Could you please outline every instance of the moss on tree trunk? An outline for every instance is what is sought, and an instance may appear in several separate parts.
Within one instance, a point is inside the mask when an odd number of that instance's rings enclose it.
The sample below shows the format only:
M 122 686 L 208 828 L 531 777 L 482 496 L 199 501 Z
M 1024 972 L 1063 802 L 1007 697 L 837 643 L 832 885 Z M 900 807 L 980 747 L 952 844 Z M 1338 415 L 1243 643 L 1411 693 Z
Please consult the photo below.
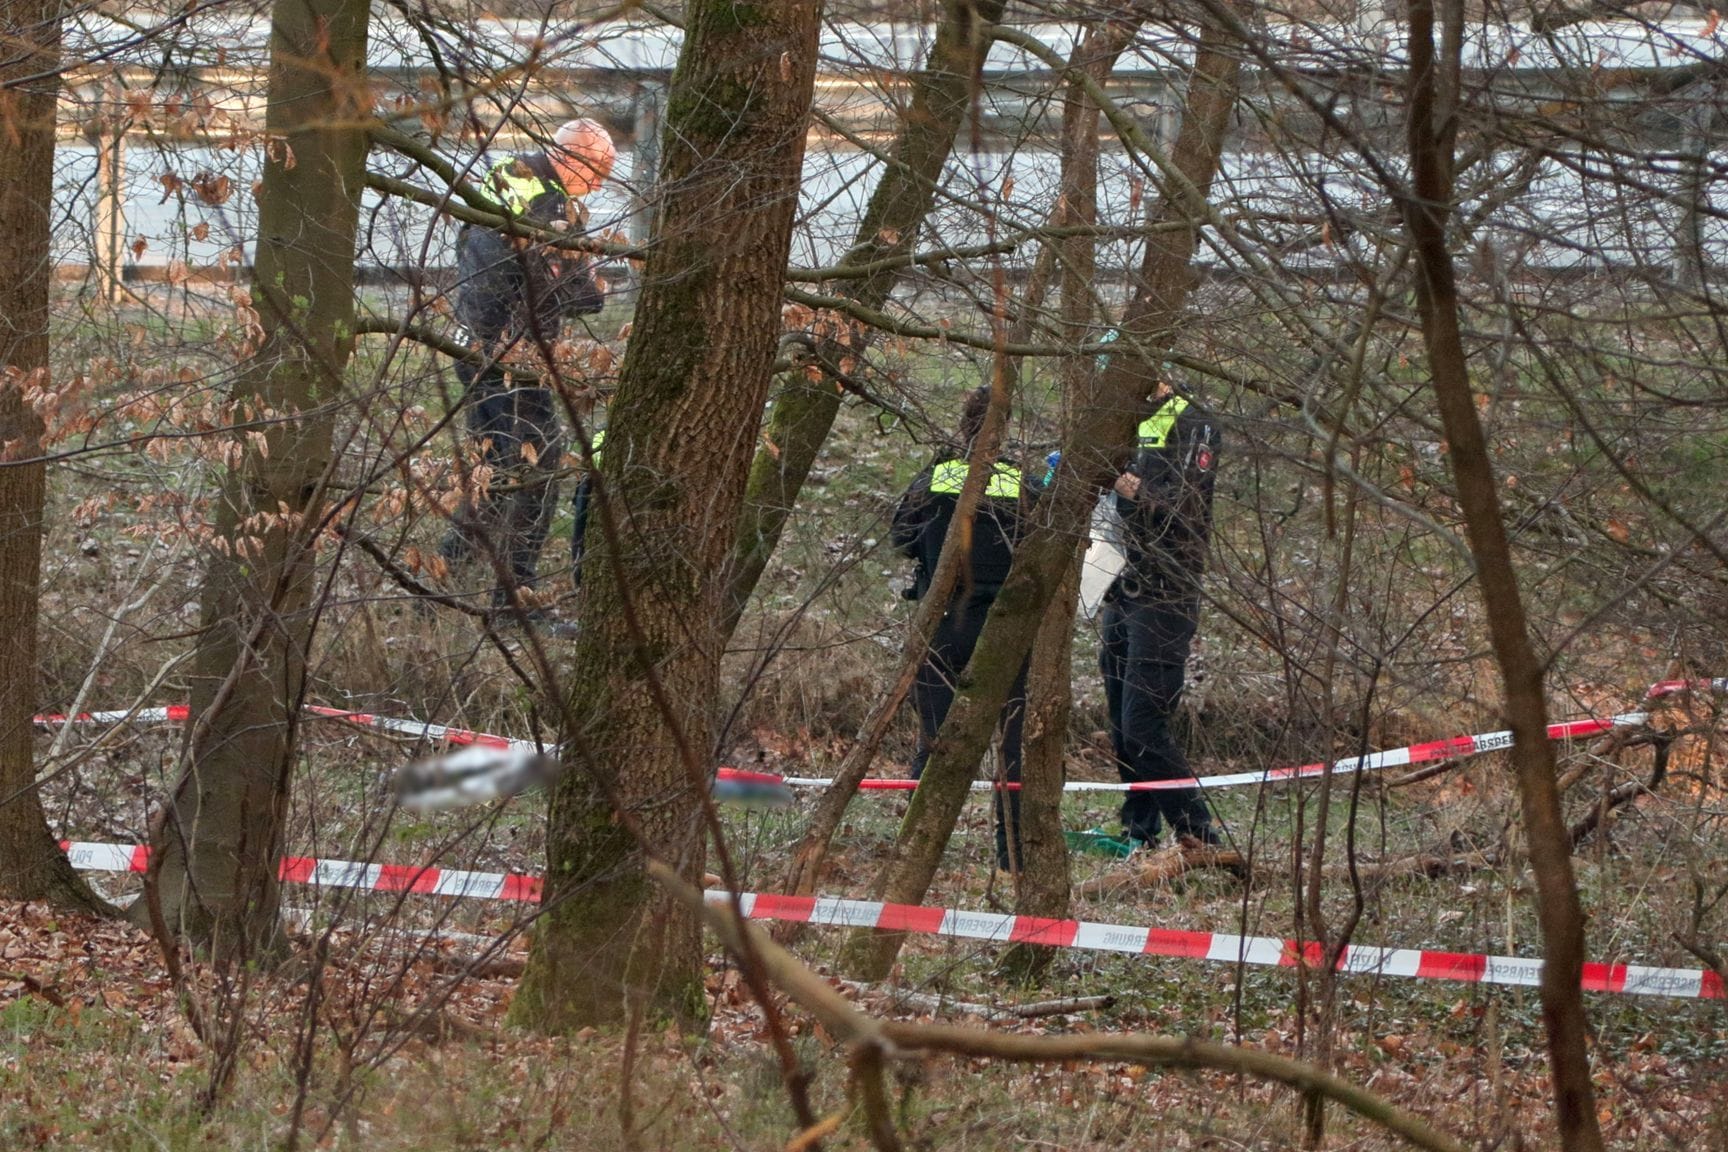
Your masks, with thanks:
M 1018 914 L 1057 918 L 1068 916 L 1071 889 L 1070 862 L 1061 820 L 1066 746 L 1072 706 L 1072 647 L 1080 577 L 1080 556 L 1074 556 L 1048 608 L 1033 645 L 1028 681 L 1028 709 L 1022 783 L 1022 835 L 1024 858 L 1014 906 Z M 1097 222 L 1098 110 L 1077 75 L 1069 80 L 1064 100 L 1060 189 L 1051 222 L 1054 227 L 1083 227 Z M 1076 348 L 1088 338 L 1094 317 L 1093 280 L 1096 264 L 1096 238 L 1077 234 L 1055 242 L 1061 268 L 1060 315 L 1064 342 Z M 1139 29 L 1134 19 L 1090 26 L 1069 59 L 1069 67 L 1102 83 Z M 1002 970 L 1026 982 L 1036 979 L 1055 956 L 1053 947 L 1019 944 L 1002 957 Z M 1065 401 L 1083 396 L 1095 370 L 1091 355 L 1068 355 L 1062 365 L 1062 393 Z
M 569 769 L 552 792 L 544 916 L 511 1017 L 514 1022 L 552 1031 L 622 1021 L 633 1005 L 653 1015 L 688 1016 L 702 1004 L 698 920 L 646 883 L 644 855 L 651 852 L 694 882 L 703 871 L 705 808 L 726 616 L 728 567 L 780 331 L 780 288 L 789 252 L 816 64 L 819 0 L 783 0 L 745 5 L 725 0 L 695 0 L 670 88 L 662 147 L 661 205 L 595 489 L 580 609 L 585 627 L 575 649 L 565 718 Z

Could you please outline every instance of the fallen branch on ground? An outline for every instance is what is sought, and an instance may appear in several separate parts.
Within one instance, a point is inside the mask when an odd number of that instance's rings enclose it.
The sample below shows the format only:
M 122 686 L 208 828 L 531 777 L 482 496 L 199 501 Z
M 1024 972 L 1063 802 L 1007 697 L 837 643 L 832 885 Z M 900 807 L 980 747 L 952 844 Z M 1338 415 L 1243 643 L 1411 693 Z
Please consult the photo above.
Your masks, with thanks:
M 1672 738 L 1658 738 L 1654 742 L 1653 767 L 1648 781 L 1630 781 L 1611 790 L 1569 829 L 1570 846 L 1575 852 L 1584 839 L 1606 824 L 1611 813 L 1639 797 L 1656 791 L 1666 774 Z
M 1075 888 L 1075 897 L 1094 898 L 1109 896 L 1127 887 L 1146 887 L 1164 884 L 1190 871 L 1205 869 L 1227 870 L 1239 876 L 1247 875 L 1247 859 L 1242 853 L 1188 842 L 1150 853 L 1134 870 L 1112 874 L 1086 881 Z
M 1455 770 L 1465 762 L 1463 759 L 1450 759 L 1431 764 L 1386 782 L 1384 786 L 1388 789 L 1396 789 L 1412 785 Z
M 1588 774 L 1596 762 L 1604 759 L 1614 762 L 1613 758 L 1626 749 L 1644 743 L 1658 743 L 1665 737 L 1646 726 L 1628 727 L 1612 729 L 1590 744 L 1577 765 L 1561 774 L 1557 786 L 1559 792 L 1563 797 Z
M 67 1008 L 67 1001 L 55 988 L 26 973 L 0 970 L 0 980 L 12 980 L 21 983 L 27 991 L 41 998 L 55 1008 L 62 1009 Z
M 1433 879 L 1459 874 L 1493 869 L 1499 866 L 1499 857 L 1495 854 L 1472 852 L 1456 855 L 1420 854 L 1394 859 L 1375 861 L 1358 861 L 1355 866 L 1355 875 L 1364 881 L 1382 881 L 1404 877 L 1421 877 Z M 1352 872 L 1348 865 L 1333 865 L 1326 868 L 1325 873 L 1328 878 L 1346 879 Z
M 840 993 L 752 925 L 739 919 L 729 908 L 707 905 L 702 894 L 660 861 L 648 863 L 649 875 L 684 905 L 697 912 L 735 956 L 753 952 L 775 984 L 842 1043 L 850 1046 L 855 1082 L 867 1096 L 878 1088 L 881 1060 L 925 1051 L 1041 1064 L 1080 1060 L 1120 1061 L 1150 1067 L 1201 1068 L 1238 1073 L 1283 1084 L 1330 1099 L 1420 1148 L 1441 1152 L 1465 1152 L 1465 1145 L 1367 1090 L 1313 1066 L 1270 1053 L 1189 1038 L 1128 1035 L 1021 1036 L 953 1025 L 884 1023 L 858 1012 Z M 877 1108 L 872 1124 L 888 1124 L 890 1119 Z
M 1115 997 L 1111 995 L 1060 998 L 1033 1002 L 1012 1007 L 1010 1011 L 1017 1017 L 1028 1019 L 1086 1011 L 1109 1009 L 1115 1004 Z
M 887 988 L 867 982 L 843 980 L 841 985 L 860 993 L 874 993 L 891 999 L 895 1005 L 933 1013 L 945 1012 L 989 1018 L 1010 1018 L 1027 1019 L 1106 1009 L 1116 1003 L 1113 995 L 1067 997 L 1018 1005 L 995 1005 L 958 1000 L 945 995 Z
M 1586 838 L 1607 824 L 1609 816 L 1616 810 L 1640 796 L 1654 792 L 1653 786 L 1643 781 L 1633 781 L 1614 788 L 1569 829 L 1569 842 L 1575 852 Z
M 498 1039 L 497 1031 L 467 1022 L 443 1010 L 430 1010 L 406 1011 L 386 1005 L 382 1014 L 389 1027 L 435 1046 L 454 1040 L 472 1043 L 492 1042 Z

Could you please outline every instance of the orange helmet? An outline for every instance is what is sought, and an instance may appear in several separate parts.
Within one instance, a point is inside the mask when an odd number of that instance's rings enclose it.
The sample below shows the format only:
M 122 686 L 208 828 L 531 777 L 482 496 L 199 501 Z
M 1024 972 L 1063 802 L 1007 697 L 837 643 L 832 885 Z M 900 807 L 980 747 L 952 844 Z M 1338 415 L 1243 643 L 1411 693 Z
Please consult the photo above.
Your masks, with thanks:
M 549 155 L 555 170 L 567 193 L 573 197 L 582 197 L 596 190 L 610 174 L 616 158 L 616 148 L 608 132 L 595 120 L 583 118 L 567 121 L 557 129 Z

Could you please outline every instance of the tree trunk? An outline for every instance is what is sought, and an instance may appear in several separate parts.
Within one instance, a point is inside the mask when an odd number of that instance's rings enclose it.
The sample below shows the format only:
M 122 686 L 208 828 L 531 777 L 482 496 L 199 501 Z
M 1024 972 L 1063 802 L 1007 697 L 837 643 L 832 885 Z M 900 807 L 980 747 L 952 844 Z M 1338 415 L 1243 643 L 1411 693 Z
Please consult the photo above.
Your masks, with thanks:
M 863 727 L 859 739 L 836 773 L 833 785 L 822 796 L 788 869 L 785 891 L 796 894 L 813 894 L 824 869 L 831 840 L 894 714 L 903 701 L 924 653 L 924 647 L 946 608 L 950 584 L 945 579 L 960 559 L 958 550 L 951 557 L 945 547 L 942 561 L 911 628 L 911 637 L 903 653 L 901 674 L 887 696 L 880 701 Z M 1030 340 L 1056 260 L 1056 250 L 1047 244 L 1042 250 L 1019 304 L 1020 320 L 1010 338 L 1011 344 Z M 1138 22 L 1113 27 L 1111 34 L 1115 48 L 1107 53 L 1099 51 L 1092 39 L 1077 47 L 1070 64 L 1075 67 L 1088 60 L 1091 74 L 1099 78 L 1108 75 L 1121 51 L 1131 39 Z M 1032 882 L 1051 893 L 1058 884 L 1064 893 L 1058 904 L 1065 909 L 1068 859 L 1064 843 L 1059 858 L 1039 852 L 1032 867 L 1040 867 L 1040 878 L 1051 869 L 1059 870 L 1060 878 L 1052 877 L 1048 886 L 1038 878 Z M 1076 195 L 1080 203 L 1095 203 L 1097 141 L 1096 136 L 1097 106 L 1090 105 L 1092 114 L 1086 126 L 1089 162 L 1090 183 Z M 1087 282 L 1074 293 L 1077 299 L 1090 302 L 1090 276 L 1094 239 L 1079 236 L 1068 243 L 1079 248 L 1083 263 L 1076 274 Z M 864 228 L 860 232 L 851 258 L 870 259 L 880 254 L 879 228 Z M 866 290 L 879 292 L 879 296 L 868 300 L 873 308 L 885 301 L 892 286 L 892 278 L 874 278 Z M 928 132 L 924 117 L 909 116 L 902 130 L 903 136 Z M 1033 830 L 1032 836 L 1062 840 L 1058 809 L 1052 827 Z M 745 524 L 750 532 L 758 532 L 766 510 L 760 507 L 747 512 Z M 1052 225 L 1071 221 L 1062 206 L 1073 199 L 1064 194 L 1051 218 Z M 798 925 L 778 924 L 775 938 L 785 941 L 796 937 Z M 804 432 L 825 437 L 832 420 L 832 409 L 818 432 L 813 425 L 800 426 Z M 963 496 L 953 523 L 964 523 L 970 516 L 969 506 Z M 965 104 L 951 105 L 955 127 L 948 131 L 950 146 Z M 934 84 L 953 70 L 946 66 L 935 74 L 927 72 L 921 80 Z M 801 388 L 816 388 L 833 397 L 835 391 L 824 382 L 796 384 Z M 1006 361 L 1013 384 L 1017 386 L 1019 367 L 1017 358 Z M 1048 722 L 1066 732 L 1066 704 L 1061 717 L 1048 716 Z M 902 169 L 891 169 L 877 191 L 880 198 L 888 181 L 901 175 Z M 808 445 L 809 455 L 802 466 L 806 469 L 821 445 L 820 439 Z M 1054 898 L 1032 897 L 1037 908 L 1058 903 Z M 912 189 L 890 194 L 890 202 L 901 203 Z M 764 457 L 758 457 L 752 483 L 762 476 Z M 1029 682 L 1029 708 L 1037 708 L 1035 687 Z M 1063 915 L 1059 910 L 1034 913 L 1030 906 L 1022 910 L 1028 914 Z M 749 590 L 734 582 L 734 593 L 747 597 Z M 1095 217 L 1095 211 L 1077 222 L 1090 223 Z M 741 599 L 734 602 L 733 613 L 743 610 Z M 1061 691 L 1068 691 L 1068 677 L 1063 674 Z M 790 450 L 777 440 L 783 459 Z M 943 53 L 933 50 L 931 68 Z M 1079 128 L 1065 128 L 1065 141 Z M 1064 145 L 1064 164 L 1073 147 Z M 931 202 L 926 196 L 918 220 Z M 898 155 L 906 153 L 905 144 L 894 149 Z M 1078 110 L 1068 111 L 1066 117 L 1078 117 Z M 752 587 L 759 569 L 748 577 Z M 1039 785 L 1028 785 L 1029 791 L 1037 792 Z M 787 512 L 795 492 L 787 498 Z M 1074 607 L 1070 603 L 1070 626 Z M 1080 361 L 1075 361 L 1090 366 L 1090 360 Z M 1034 667 L 1040 658 L 1035 654 Z
M 874 191 L 852 245 L 839 264 L 843 267 L 867 264 L 909 252 L 932 205 L 955 140 L 970 103 L 972 84 L 988 47 L 990 27 L 1001 18 L 1006 0 L 948 0 L 925 66 L 914 83 L 911 100 L 890 153 L 893 158 Z M 729 638 L 778 543 L 805 480 L 827 438 L 840 407 L 841 396 L 831 380 L 808 381 L 799 372 L 777 398 L 765 434 L 766 445 L 753 461 L 733 558 L 726 633 Z M 888 267 L 862 280 L 841 282 L 840 293 L 873 309 L 883 307 L 891 294 L 899 271 Z
M 1081 557 L 1076 555 L 1049 605 L 1033 645 L 1028 681 L 1020 815 L 1023 858 L 1016 891 L 1016 914 L 1056 918 L 1067 917 L 1071 893 L 1070 861 L 1061 818 L 1067 738 L 1072 708 L 1072 651 Z M 1055 227 L 1080 227 L 1096 223 L 1099 110 L 1077 77 L 1069 80 L 1064 100 L 1060 190 L 1051 223 Z M 1076 347 L 1085 341 L 1094 317 L 1093 281 L 1096 267 L 1096 239 L 1077 234 L 1055 242 L 1061 269 L 1060 312 L 1064 342 Z M 1140 26 L 1138 20 L 1090 26 L 1070 58 L 1069 66 L 1102 83 Z M 1027 982 L 1035 980 L 1057 953 L 1052 947 L 1023 943 L 1003 955 L 1001 970 Z M 1091 355 L 1069 355 L 1062 364 L 1063 399 L 1081 397 L 1095 369 Z M 1072 413 L 1064 412 L 1065 427 Z
M 970 453 L 968 472 L 945 535 L 936 570 L 912 620 L 901 653 L 901 667 L 893 685 L 873 707 L 854 743 L 819 799 L 789 865 L 783 887 L 788 894 L 813 895 L 824 872 L 831 843 L 894 718 L 909 693 L 964 570 L 969 567 L 968 535 L 998 452 L 1008 413 L 1005 405 L 993 405 Z M 796 938 L 798 925 L 783 921 L 775 938 L 784 944 Z
M 1162 353 L 1170 346 L 1194 283 L 1192 260 L 1238 92 L 1238 63 L 1229 35 L 1208 20 L 1191 74 L 1181 129 L 1170 163 L 1180 178 L 1168 181 L 1152 223 L 1183 226 L 1150 229 L 1139 281 L 1121 322 L 1120 352 L 1112 354 L 1108 368 L 1075 399 L 1073 421 L 1064 433 L 1062 463 L 988 618 L 918 789 L 914 793 L 894 852 L 874 888 L 879 899 L 917 904 L 925 897 L 999 713 L 1061 581 L 1074 559 L 1097 494 L 1117 476 L 1129 456 L 1142 409 L 1154 386 Z M 845 964 L 862 979 L 880 979 L 888 973 L 905 935 L 892 930 L 860 929 L 848 943 Z M 1145 137 L 1129 119 L 1113 109 L 1112 125 L 1145 147 Z M 1086 89 L 1096 101 L 1103 94 L 1094 81 Z M 1029 41 L 1003 32 L 1002 37 L 1024 46 Z
M 1052 600 L 1034 643 L 1029 677 L 1024 812 L 1029 861 L 1016 909 L 1020 914 L 1065 917 L 1069 898 L 1068 853 L 1062 835 L 1059 806 L 1072 701 L 1072 648 L 1079 589 L 1080 559 L 1077 554 Z M 1099 109 L 1078 77 L 1070 79 L 1064 99 L 1061 185 L 1052 227 L 1080 229 L 1097 223 L 1098 135 Z M 1060 315 L 1064 343 L 1076 348 L 1090 339 L 1095 318 L 1096 237 L 1074 234 L 1056 242 L 1061 274 Z M 1090 26 L 1069 64 L 1099 84 L 1105 81 L 1139 30 L 1139 18 Z M 1061 368 L 1065 428 L 1071 424 L 1073 403 L 1084 394 L 1096 371 L 1094 356 L 1078 353 L 1065 356 Z M 1044 788 L 1051 788 L 1047 821 L 1038 795 Z
M 1065 777 L 1065 755 L 1072 702 L 1072 654 L 1081 558 L 1076 554 L 1048 608 L 1033 645 L 1029 670 L 1019 813 L 1021 855 L 1014 910 L 1017 915 L 1056 918 L 1068 917 L 1071 894 L 1070 855 L 1065 841 L 1061 810 Z M 1034 983 L 1060 951 L 1051 945 L 1015 944 L 1001 959 L 997 970 L 1019 982 Z
M 551 795 L 544 919 L 512 1010 L 515 1022 L 555 1031 L 624 1020 L 631 1003 L 659 1015 L 689 1016 L 700 1009 L 703 989 L 698 921 L 647 881 L 643 861 L 652 853 L 694 882 L 703 872 L 703 828 L 727 601 L 726 574 L 778 340 L 781 283 L 789 253 L 816 62 L 820 0 L 694 0 L 668 97 L 663 140 L 662 206 L 609 425 L 581 594 L 584 630 L 575 648 L 566 722 L 572 764 Z
M 313 539 L 330 461 L 334 409 L 353 342 L 353 264 L 372 98 L 364 79 L 368 7 L 362 0 L 277 0 L 272 9 L 266 163 L 259 193 L 260 231 L 253 292 L 264 335 L 233 390 L 233 421 L 240 426 L 269 412 L 277 418 L 261 432 L 235 431 L 202 585 L 201 632 L 194 658 L 185 768 L 154 842 L 153 881 L 168 928 L 223 956 L 252 957 L 277 946 L 278 873 L 295 748 L 295 721 L 304 688 L 305 653 L 312 629 Z
M 37 706 L 37 629 L 46 473 L 41 457 L 44 426 L 25 394 L 33 390 L 49 391 L 49 318 L 52 277 L 51 232 L 55 119 L 59 82 L 61 4 L 56 0 L 0 0 L 0 26 L 6 30 L 6 47 L 0 50 L 0 268 L 7 270 L 0 278 L 0 638 L 0 784 L 0 898 L 42 900 L 94 912 L 106 908 L 72 869 L 45 820 L 35 777 L 32 718 Z M 14 81 L 37 74 L 44 78 L 13 88 Z
M 969 102 L 969 87 L 985 51 L 984 31 L 1002 15 L 1003 3 L 992 0 L 976 8 L 960 2 L 950 3 L 925 67 L 915 82 L 911 104 L 890 153 L 897 160 L 886 168 L 843 264 L 862 264 L 911 250 L 918 227 L 933 206 L 935 191 Z M 829 379 L 808 380 L 799 372 L 776 399 L 765 438 L 774 448 L 757 453 L 752 468 L 733 561 L 726 633 L 731 635 L 782 533 L 808 472 L 825 442 L 840 407 L 840 395 Z M 947 550 L 913 621 L 897 681 L 873 709 L 809 821 L 786 874 L 785 892 L 813 894 L 823 873 L 832 839 L 911 685 L 946 606 L 961 559 L 958 549 L 950 559 Z M 897 273 L 885 269 L 843 290 L 874 309 L 888 301 Z M 796 925 L 777 925 L 777 939 L 789 940 L 796 935 Z M 954 523 L 965 523 L 971 514 L 964 497 Z
M 1543 664 L 1532 645 L 1497 493 L 1497 485 L 1470 383 L 1460 328 L 1456 279 L 1446 236 L 1452 198 L 1454 139 L 1457 123 L 1457 78 L 1462 36 L 1462 4 L 1450 3 L 1438 60 L 1434 43 L 1435 10 L 1432 0 L 1412 0 L 1409 8 L 1408 141 L 1413 186 L 1398 198 L 1418 263 L 1417 296 L 1433 385 L 1469 543 L 1488 618 L 1491 642 L 1505 687 L 1507 722 L 1515 737 L 1512 752 L 1536 889 L 1535 898 L 1544 951 L 1540 993 L 1550 1056 L 1557 1124 L 1562 1146 L 1576 1152 L 1594 1152 L 1604 1146 L 1594 1104 L 1587 1048 L 1588 1028 L 1580 987 L 1584 952 L 1583 914 L 1572 868 L 1568 832 L 1557 791 L 1554 746 L 1548 739 Z

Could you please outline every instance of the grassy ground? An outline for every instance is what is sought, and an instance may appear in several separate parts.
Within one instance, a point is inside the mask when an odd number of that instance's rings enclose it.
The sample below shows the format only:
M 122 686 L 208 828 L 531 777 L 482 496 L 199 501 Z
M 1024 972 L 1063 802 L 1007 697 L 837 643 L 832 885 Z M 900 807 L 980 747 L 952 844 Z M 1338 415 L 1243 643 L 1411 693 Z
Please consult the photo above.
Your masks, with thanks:
M 622 1039 L 605 1033 L 550 1041 L 500 1031 L 531 908 L 297 889 L 289 895 L 308 931 L 301 964 L 237 990 L 194 975 L 199 1000 L 242 1021 L 242 1059 L 211 1109 L 199 1107 L 222 1046 L 192 1036 L 152 945 L 131 930 L 17 906 L 0 907 L 0 1146 L 119 1148 L 734 1148 L 784 1147 L 794 1129 L 757 1011 L 716 954 L 706 1028 L 645 1037 L 628 1076 Z M 1220 484 L 1216 559 L 1184 723 L 1193 764 L 1205 773 L 1296 763 L 1498 726 L 1482 628 L 1451 552 L 1384 510 L 1370 508 L 1341 628 L 1326 626 L 1341 545 L 1325 530 L 1324 495 L 1299 443 L 1237 397 L 1239 423 Z M 1132 1031 L 1199 1036 L 1308 1056 L 1327 1035 L 1338 1070 L 1482 1147 L 1543 1146 L 1550 1138 L 1538 1004 L 1530 991 L 1344 976 L 1330 1021 L 1318 1017 L 1319 977 L 1166 959 L 1064 952 L 1037 989 L 1017 989 L 993 972 L 999 948 L 921 937 L 906 948 L 892 986 L 992 1005 L 1062 995 L 1113 994 L 1109 1010 L 991 1026 L 1045 1032 Z M 876 366 L 910 420 L 850 407 L 728 658 L 725 759 L 770 770 L 822 776 L 838 761 L 894 664 L 908 610 L 897 594 L 907 566 L 886 547 L 886 514 L 983 366 L 959 354 L 903 352 Z M 206 470 L 185 455 L 127 448 L 56 467 L 44 614 L 44 706 L 104 708 L 184 699 L 173 663 L 196 620 L 197 536 L 169 530 L 179 515 L 193 522 Z M 1122 1064 L 1023 1069 L 938 1059 L 897 1066 L 892 1090 L 903 1137 L 914 1148 L 1283 1148 L 1297 1145 L 1296 1105 L 1288 1094 L 1219 1075 L 1146 1074 Z M 320 701 L 553 740 L 543 709 L 467 619 L 430 611 L 358 559 L 336 577 L 313 665 Z M 1678 746 L 1668 781 L 1581 848 L 1591 958 L 1696 967 L 1671 936 L 1691 924 L 1694 882 L 1722 884 L 1725 806 L 1718 744 L 1697 735 Z M 411 820 L 392 810 L 383 776 L 415 753 L 411 744 L 318 721 L 308 725 L 290 829 L 295 854 L 495 870 L 540 868 L 545 811 L 535 797 L 483 812 Z M 1722 1004 L 1591 995 L 1603 1117 L 1616 1148 L 1728 1148 L 1728 1017 Z M 1582 640 L 1562 641 L 1601 604 L 1608 562 L 1593 554 L 1551 557 L 1529 542 L 1538 631 L 1553 642 L 1556 716 L 1625 711 L 1676 651 L 1717 659 L 1710 617 L 1617 601 Z M 1075 916 L 1105 922 L 1289 937 L 1299 921 L 1290 863 L 1315 836 L 1313 785 L 1222 794 L 1218 813 L 1255 861 L 1250 882 L 1211 873 L 1076 906 Z M 1365 785 L 1354 815 L 1340 797 L 1329 818 L 1327 861 L 1342 862 L 1349 832 L 1368 858 L 1496 848 L 1517 837 L 1506 764 L 1491 756 L 1405 789 Z M 1461 876 L 1368 884 L 1355 940 L 1367 944 L 1540 955 L 1527 875 L 1518 864 Z M 51 820 L 68 837 L 137 843 L 179 763 L 175 732 L 153 729 L 41 742 Z M 964 909 L 1011 906 L 1011 885 L 990 871 L 988 804 L 969 804 L 929 902 Z M 841 832 L 827 893 L 862 896 L 892 848 L 903 798 L 860 797 Z M 423 425 L 386 420 L 404 398 L 440 414 L 449 382 L 416 367 L 354 425 L 343 466 L 354 477 Z M 803 807 L 727 818 L 746 886 L 773 891 L 803 826 Z M 810 1020 L 791 1013 L 799 1054 L 816 1073 L 816 1111 L 846 1114 L 831 1146 L 866 1145 L 847 1101 L 843 1056 Z M 1070 775 L 1106 778 L 1093 636 L 1079 627 Z M 443 522 L 391 494 L 398 475 L 374 475 L 365 526 L 400 556 L 435 545 Z M 1649 770 L 1648 750 L 1594 766 L 1568 802 L 1579 819 L 1609 784 Z M 828 929 L 805 933 L 798 954 L 834 975 L 842 936 Z M 1328 1147 L 1388 1148 L 1385 1136 L 1336 1117 Z M 875 770 L 903 775 L 913 729 L 903 717 Z M 1112 802 L 1068 803 L 1067 827 L 1114 826 Z M 1322 911 L 1336 925 L 1355 905 L 1347 883 L 1327 881 Z M 1051 411 L 1029 403 L 1015 435 L 1041 447 Z M 189 366 L 219 381 L 219 363 L 162 355 L 158 387 Z M 543 566 L 556 597 L 569 546 L 557 528 Z M 905 1013 L 885 991 L 855 992 L 872 1011 Z M 1096 857 L 1074 858 L 1076 880 L 1117 866 Z M 486 574 L 467 571 L 450 586 L 483 597 Z M 416 460 L 431 466 L 452 447 L 440 438 Z M 1722 940 L 1722 909 L 1703 934 Z M 141 347 L 163 328 L 139 322 Z M 435 943 L 399 933 L 439 930 Z
M 620 1130 L 620 1038 L 601 1034 L 551 1042 L 499 1030 L 532 910 L 514 906 L 295 889 L 289 896 L 313 931 L 327 931 L 328 970 L 263 981 L 238 1004 L 249 1036 L 235 1084 L 206 1122 L 194 1106 L 213 1062 L 176 1009 L 154 948 L 139 933 L 13 905 L 0 912 L 0 1084 L 9 1146 L 148 1148 L 280 1146 L 304 1084 L 301 1118 L 308 1146 L 383 1148 L 627 1147 Z M 902 1130 L 914 1147 L 1254 1147 L 1296 1147 L 1295 1105 L 1288 1095 L 1219 1075 L 1146 1074 L 1124 1065 L 1024 1070 L 965 1061 L 919 1061 L 895 1073 Z M 1344 976 L 1331 1032 L 1337 1069 L 1474 1141 L 1543 1140 L 1547 1111 L 1539 1009 L 1531 991 Z M 1197 1036 L 1292 1054 L 1312 1051 L 1318 1027 L 1301 1013 L 1296 973 L 1079 952 L 1062 953 L 1039 988 L 1016 988 L 992 972 L 999 947 L 915 937 L 891 986 L 989 1005 L 1064 995 L 1114 995 L 1113 1008 L 1050 1020 L 996 1022 L 1015 1031 L 1126 1031 Z M 721 956 L 714 957 L 713 1015 L 703 1030 L 649 1035 L 632 1074 L 641 1146 L 679 1148 L 779 1147 L 794 1130 L 757 1012 Z M 1603 1115 L 1617 1148 L 1708 1147 L 1723 1136 L 1728 1024 L 1722 1003 L 1591 996 Z M 498 818 L 394 822 L 378 844 L 377 783 L 361 765 L 387 761 L 391 749 L 375 737 L 316 729 L 294 850 L 485 868 L 537 866 L 539 804 L 519 801 Z M 1228 795 L 1219 808 L 1239 839 L 1253 830 L 1263 878 L 1247 884 L 1219 873 L 1078 905 L 1074 914 L 1097 921 L 1281 935 L 1291 932 L 1292 898 L 1282 862 L 1290 850 L 1294 791 Z M 1594 958 L 1696 966 L 1665 937 L 1685 911 L 1667 822 L 1687 805 L 1679 796 L 1652 803 L 1621 824 L 1613 849 L 1581 858 Z M 1360 943 L 1540 954 L 1522 872 L 1440 880 L 1402 879 L 1368 890 Z M 1433 822 L 1435 810 L 1483 796 L 1481 813 L 1505 803 L 1500 766 L 1487 759 L 1450 778 L 1371 797 L 1358 819 L 1402 841 Z M 930 902 L 982 909 L 1012 896 L 1003 877 L 990 875 L 988 806 L 970 804 Z M 828 891 L 858 894 L 891 847 L 901 799 L 865 796 L 849 818 Z M 802 809 L 728 814 L 729 839 L 748 887 L 770 888 L 802 827 Z M 818 1112 L 848 1109 L 841 1056 L 807 1018 L 792 1012 L 801 1054 L 818 1073 Z M 825 928 L 807 933 L 797 951 L 820 971 L 834 971 L 842 934 Z M 295 1058 L 312 982 L 323 990 L 309 1073 Z M 1376 1148 L 1391 1144 L 1358 1123 L 1338 1121 L 1335 1147 Z M 1108 821 L 1107 806 L 1069 802 L 1068 827 Z M 886 993 L 856 993 L 871 1010 L 916 1018 Z M 1120 866 L 1095 857 L 1075 857 L 1077 880 Z M 107 834 L 135 838 L 143 827 L 119 816 Z M 402 939 L 401 928 L 439 929 L 439 942 Z M 863 1132 L 849 1120 L 837 1146 L 861 1147 Z M 1328 884 L 1328 910 L 1336 916 L 1348 897 Z M 416 1020 L 421 1009 L 446 1023 L 441 1031 Z M 205 985 L 207 1003 L 229 1001 Z

